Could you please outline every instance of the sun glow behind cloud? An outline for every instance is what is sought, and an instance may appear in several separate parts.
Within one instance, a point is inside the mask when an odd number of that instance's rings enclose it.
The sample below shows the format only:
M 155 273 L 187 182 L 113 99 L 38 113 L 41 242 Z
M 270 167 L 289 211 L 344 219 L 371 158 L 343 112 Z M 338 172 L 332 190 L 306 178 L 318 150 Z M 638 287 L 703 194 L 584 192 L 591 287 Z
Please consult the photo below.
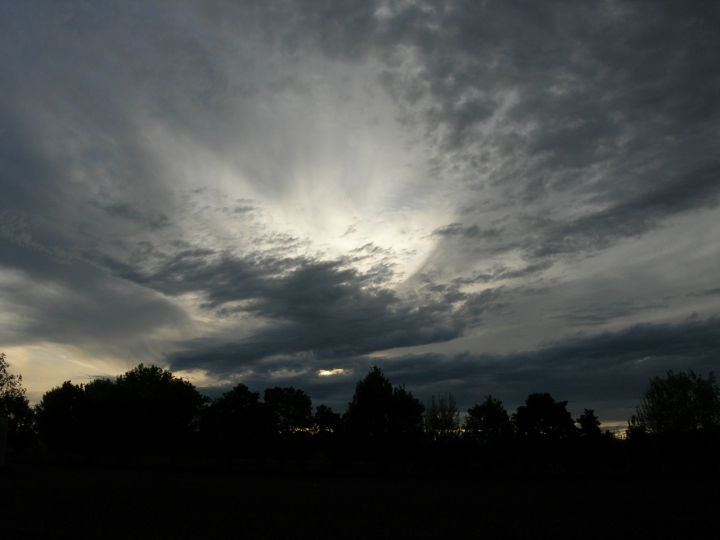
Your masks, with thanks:
M 452 206 L 438 203 L 443 185 L 433 187 L 424 168 L 426 147 L 411 139 L 409 131 L 397 123 L 398 109 L 385 94 L 375 91 L 370 94 L 364 82 L 378 77 L 377 69 L 370 65 L 345 69 L 316 80 L 300 94 L 263 96 L 263 118 L 237 107 L 238 123 L 226 119 L 225 152 L 209 151 L 202 142 L 157 120 L 146 126 L 148 149 L 174 181 L 165 185 L 174 199 L 173 220 L 169 235 L 181 230 L 188 240 L 212 248 L 238 253 L 257 248 L 277 249 L 277 240 L 284 237 L 295 252 L 331 258 L 350 256 L 360 247 L 372 244 L 376 251 L 366 252 L 357 267 L 366 269 L 382 261 L 393 266 L 397 275 L 411 276 L 425 261 L 438 242 L 429 233 L 452 218 Z M 253 131 L 253 139 L 248 141 L 248 130 Z
M 317 372 L 319 376 L 323 377 L 327 377 L 339 375 L 343 375 L 347 373 L 347 370 L 340 368 L 333 368 L 335 369 L 324 370 L 320 370 Z

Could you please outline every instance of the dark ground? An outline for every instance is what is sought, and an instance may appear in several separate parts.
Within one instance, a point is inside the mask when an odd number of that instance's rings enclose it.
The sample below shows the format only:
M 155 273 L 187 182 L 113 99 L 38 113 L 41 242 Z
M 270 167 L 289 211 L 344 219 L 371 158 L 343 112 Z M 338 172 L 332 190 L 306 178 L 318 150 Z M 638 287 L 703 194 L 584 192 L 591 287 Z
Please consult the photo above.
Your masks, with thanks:
M 250 471 L 244 472 L 13 465 L 0 469 L 0 539 L 39 538 L 217 539 L 228 538 L 448 538 L 614 538 L 700 538 L 717 536 L 716 517 L 720 501 L 719 478 L 675 477 L 637 478 L 586 476 L 461 477 L 428 473 L 375 475 L 351 473 L 315 474 Z

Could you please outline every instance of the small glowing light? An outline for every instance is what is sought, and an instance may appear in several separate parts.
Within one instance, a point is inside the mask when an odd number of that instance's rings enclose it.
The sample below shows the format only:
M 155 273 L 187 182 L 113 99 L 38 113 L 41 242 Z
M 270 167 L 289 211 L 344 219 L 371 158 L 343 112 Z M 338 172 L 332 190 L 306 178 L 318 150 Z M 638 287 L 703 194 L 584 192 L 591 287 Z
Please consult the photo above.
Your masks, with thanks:
M 345 373 L 346 371 L 345 369 L 337 368 L 329 370 L 319 370 L 318 373 L 319 376 L 327 376 L 340 375 Z

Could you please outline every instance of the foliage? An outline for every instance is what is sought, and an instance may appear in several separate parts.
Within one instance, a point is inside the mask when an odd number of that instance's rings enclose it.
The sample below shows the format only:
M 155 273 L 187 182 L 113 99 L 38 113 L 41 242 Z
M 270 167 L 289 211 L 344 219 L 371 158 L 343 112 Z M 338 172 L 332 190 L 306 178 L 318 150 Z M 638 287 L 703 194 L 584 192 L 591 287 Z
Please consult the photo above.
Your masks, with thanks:
M 99 378 L 81 386 L 83 394 L 80 398 L 78 420 L 83 431 L 84 448 L 87 453 L 94 455 L 111 455 L 117 453 L 123 444 L 121 440 L 123 433 L 117 428 L 123 425 L 123 416 L 125 408 L 119 401 L 118 389 L 115 380 L 104 378 Z
M 353 441 L 352 451 L 377 462 L 386 463 L 410 459 L 409 454 L 416 449 L 414 443 L 422 434 L 422 417 L 424 410 L 424 405 L 402 386 L 394 388 L 378 367 L 373 367 L 363 380 L 358 382 L 353 397 L 343 418 L 349 441 Z
M 446 440 L 458 435 L 460 426 L 459 413 L 455 398 L 451 393 L 439 395 L 438 401 L 433 395 L 427 403 L 423 417 L 423 428 L 425 432 L 432 440 Z
M 208 402 L 207 397 L 202 396 L 190 382 L 172 375 L 170 371 L 154 366 L 145 367 L 141 364 L 117 378 L 116 385 L 121 427 L 126 435 L 123 440 L 127 451 L 135 455 L 146 453 L 175 453 L 186 441 L 196 426 L 201 407 Z
M 338 413 L 333 412 L 331 408 L 321 404 L 316 407 L 316 410 L 313 416 L 313 433 L 320 434 L 334 433 L 340 430 L 342 423 L 342 416 Z
M 0 353 L 0 397 L 17 397 L 24 396 L 25 390 L 22 386 L 22 376 L 11 374 L 8 369 L 11 365 L 7 362 L 5 353 Z
M 292 387 L 275 387 L 264 390 L 264 403 L 274 418 L 275 434 L 270 440 L 272 444 L 272 453 L 283 465 L 286 459 L 293 459 L 303 466 L 306 462 L 310 452 L 310 431 L 312 427 L 312 405 L 310 397 L 303 391 Z
M 599 437 L 602 435 L 602 431 L 600 427 L 600 421 L 594 413 L 594 410 L 585 408 L 583 413 L 576 421 L 580 428 L 580 434 L 585 437 Z
M 374 366 L 365 378 L 357 383 L 353 399 L 348 405 L 348 409 L 345 416 L 349 429 L 359 436 L 379 436 L 393 434 L 404 434 L 417 433 L 421 431 L 422 417 L 424 410 L 424 405 L 402 386 L 393 388 L 389 380 L 384 376 L 379 368 Z
M 274 457 L 282 465 L 292 458 L 302 467 L 311 457 L 349 466 L 354 459 L 368 459 L 382 466 L 400 463 L 447 465 L 470 462 L 487 470 L 506 470 L 545 467 L 591 470 L 628 464 L 637 471 L 674 465 L 681 471 L 690 462 L 696 470 L 717 470 L 715 457 L 720 446 L 720 429 L 706 429 L 720 426 L 720 391 L 711 372 L 707 379 L 691 372 L 652 378 L 630 426 L 627 442 L 603 436 L 597 416 L 588 408 L 573 422 L 565 401 L 556 402 L 548 393 L 531 394 L 511 418 L 500 401 L 488 395 L 483 403 L 470 407 L 463 423 L 464 439 L 452 438 L 458 433 L 459 416 L 455 398 L 450 394 L 431 397 L 426 407 L 402 386 L 394 387 L 376 366 L 358 383 L 347 411 L 343 416 L 320 404 L 313 413 L 311 399 L 304 391 L 290 387 L 267 388 L 262 402 L 259 394 L 240 384 L 213 401 L 201 396 L 193 385 L 160 368 L 140 365 L 115 379 L 96 379 L 82 386 L 67 381 L 45 393 L 35 409 L 35 427 L 48 450 L 60 456 L 174 457 L 184 448 L 196 448 L 232 463 L 236 457 Z M 0 404 L 7 409 L 8 398 L 25 400 L 19 376 L 9 375 L 4 355 L 0 355 Z
M 651 433 L 666 434 L 677 434 L 705 428 L 720 426 L 720 389 L 717 385 L 714 373 L 710 372 L 706 379 L 690 370 L 686 373 L 682 372 L 676 374 L 670 369 L 664 378 L 657 376 L 652 378 L 637 407 L 637 413 L 631 419 L 629 427 L 634 432 L 641 430 Z
M 97 379 L 85 385 L 75 385 L 68 381 L 44 394 L 36 408 L 37 428 L 42 440 L 50 450 L 58 454 L 113 454 L 123 456 L 156 455 L 175 455 L 184 447 L 195 428 L 201 408 L 207 401 L 192 384 L 159 367 L 140 365 L 115 379 Z
M 275 416 L 278 430 L 282 433 L 287 433 L 309 429 L 312 425 L 312 404 L 311 399 L 304 391 L 290 387 L 275 387 L 266 389 L 264 393 L 264 401 Z
M 424 411 L 424 406 L 418 399 L 414 398 L 411 392 L 406 390 L 404 385 L 393 387 L 391 404 L 389 433 L 397 435 L 410 435 L 422 433 L 422 418 Z
M 312 441 L 313 446 L 316 456 L 323 458 L 329 459 L 335 463 L 346 458 L 348 453 L 345 444 L 346 442 L 344 424 L 342 416 L 338 413 L 333 412 L 331 408 L 322 404 L 317 406 L 313 416 Z
M 20 453 L 28 446 L 34 435 L 33 428 L 34 414 L 25 395 L 25 389 L 22 385 L 22 376 L 9 373 L 10 364 L 7 363 L 5 354 L 0 352 L 0 417 L 7 417 L 7 448 L 15 452 Z
M 355 433 L 371 436 L 385 433 L 390 430 L 390 413 L 392 406 L 392 386 L 389 380 L 384 376 L 379 368 L 373 367 L 363 380 L 358 382 L 352 399 L 345 414 L 345 419 L 351 430 Z
M 576 433 L 576 428 L 573 420 L 566 408 L 568 401 L 557 402 L 547 393 L 535 393 L 528 397 L 524 406 L 520 406 L 512 417 L 516 430 L 519 435 L 550 440 L 557 440 L 569 438 Z
M 470 408 L 463 424 L 464 433 L 467 438 L 483 443 L 487 442 L 512 433 L 512 426 L 509 415 L 503 406 L 501 401 L 494 398 L 489 394 L 483 403 Z
M 22 376 L 9 373 L 10 364 L 6 360 L 5 353 L 0 353 L 0 416 L 8 417 L 8 441 L 9 445 L 18 449 L 25 445 L 31 434 L 33 419 L 33 412 L 25 395 L 26 390 L 22 385 Z
M 268 438 L 276 432 L 276 423 L 274 415 L 266 405 L 259 400 L 259 393 L 250 391 L 244 384 L 238 384 L 231 391 L 223 393 L 221 397 L 212 401 L 201 413 L 200 429 L 203 442 L 209 450 L 219 457 L 229 460 L 235 457 L 260 457 L 264 455 L 264 451 Z
M 35 408 L 36 425 L 39 436 L 48 449 L 54 453 L 62 455 L 71 455 L 82 447 L 82 439 L 86 437 L 87 431 L 90 426 L 85 422 L 86 400 L 83 385 L 75 385 L 70 381 L 65 381 L 61 386 L 55 387 L 44 394 Z

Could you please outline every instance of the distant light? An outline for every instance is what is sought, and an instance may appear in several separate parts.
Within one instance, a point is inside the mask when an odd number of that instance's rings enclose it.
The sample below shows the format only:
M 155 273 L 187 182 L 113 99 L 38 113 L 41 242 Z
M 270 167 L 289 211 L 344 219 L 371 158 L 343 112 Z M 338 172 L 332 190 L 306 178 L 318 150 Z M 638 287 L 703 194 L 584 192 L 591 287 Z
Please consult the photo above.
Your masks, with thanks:
M 340 375 L 345 373 L 346 371 L 345 369 L 337 368 L 329 370 L 319 370 L 318 373 L 319 376 L 327 376 Z

